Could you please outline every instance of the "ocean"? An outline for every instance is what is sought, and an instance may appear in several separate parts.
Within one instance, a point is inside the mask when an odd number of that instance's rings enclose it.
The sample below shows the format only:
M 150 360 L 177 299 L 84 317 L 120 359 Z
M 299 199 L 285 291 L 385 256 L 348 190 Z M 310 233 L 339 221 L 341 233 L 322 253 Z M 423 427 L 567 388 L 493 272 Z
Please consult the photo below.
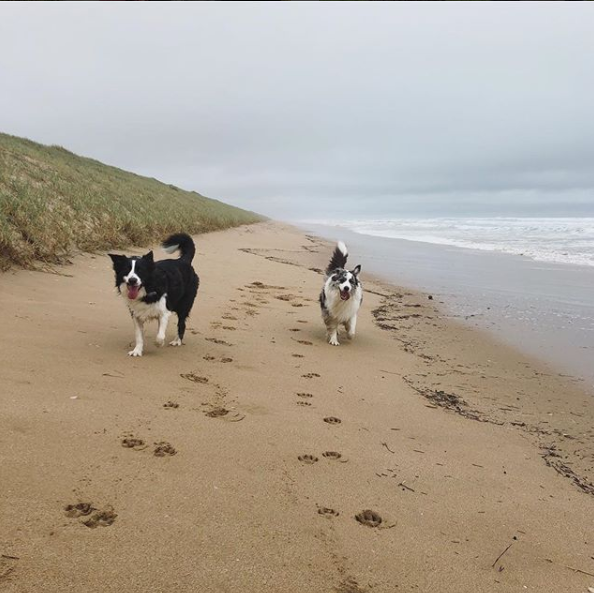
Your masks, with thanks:
M 332 240 L 343 239 L 350 249 L 349 264 L 361 263 L 364 269 L 394 283 L 429 292 L 440 298 L 447 314 L 491 332 L 500 339 L 552 365 L 554 369 L 583 379 L 588 388 L 594 388 L 594 218 L 415 218 L 299 221 L 298 225 L 309 232 Z
M 524 256 L 537 261 L 594 266 L 594 218 L 498 218 L 423 218 L 370 220 L 320 221 L 309 221 L 328 226 L 336 226 L 348 229 L 360 234 L 388 238 L 393 238 L 426 243 Z

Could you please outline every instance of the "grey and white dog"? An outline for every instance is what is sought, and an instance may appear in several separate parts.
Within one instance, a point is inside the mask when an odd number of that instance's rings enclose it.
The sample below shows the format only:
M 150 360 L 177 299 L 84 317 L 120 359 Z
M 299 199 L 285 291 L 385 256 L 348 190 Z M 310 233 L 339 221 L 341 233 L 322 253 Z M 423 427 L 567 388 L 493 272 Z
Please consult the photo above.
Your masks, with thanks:
M 327 331 L 327 339 L 330 345 L 338 346 L 338 329 L 340 325 L 344 325 L 349 339 L 354 338 L 356 329 L 357 315 L 363 299 L 363 289 L 358 277 L 362 267 L 358 264 L 353 270 L 349 271 L 345 268 L 348 255 L 347 247 L 341 240 L 336 247 L 326 270 L 326 279 L 319 298 L 322 315 Z

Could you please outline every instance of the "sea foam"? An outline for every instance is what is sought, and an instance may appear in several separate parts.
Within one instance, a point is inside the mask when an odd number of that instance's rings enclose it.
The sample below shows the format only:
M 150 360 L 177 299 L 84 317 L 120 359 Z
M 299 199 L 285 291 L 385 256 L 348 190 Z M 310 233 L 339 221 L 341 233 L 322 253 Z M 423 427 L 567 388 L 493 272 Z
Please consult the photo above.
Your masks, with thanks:
M 361 234 L 443 245 L 469 249 L 498 252 L 524 256 L 539 261 L 588 266 L 594 266 L 594 218 L 449 218 L 414 218 L 335 221 L 337 220 L 319 220 L 307 222 L 332 226 L 339 226 Z

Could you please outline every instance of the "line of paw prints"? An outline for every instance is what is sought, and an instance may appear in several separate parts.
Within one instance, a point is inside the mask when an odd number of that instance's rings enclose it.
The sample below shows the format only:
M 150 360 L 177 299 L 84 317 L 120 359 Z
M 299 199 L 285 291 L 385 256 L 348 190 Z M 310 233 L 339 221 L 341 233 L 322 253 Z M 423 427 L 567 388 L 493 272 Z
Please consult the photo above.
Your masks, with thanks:
M 149 447 L 144 440 L 133 436 L 134 435 L 126 435 L 121 441 L 121 446 L 125 448 L 141 451 L 146 449 Z M 153 455 L 159 457 L 172 456 L 177 454 L 177 450 L 169 443 L 165 441 L 154 442 Z
M 372 528 L 380 527 L 385 522 L 379 514 L 371 509 L 366 509 L 355 515 L 355 520 L 360 524 Z M 326 460 L 344 463 L 348 461 L 340 452 L 334 451 L 326 451 L 321 454 Z M 328 507 L 323 507 L 319 506 L 317 512 L 322 516 L 329 518 L 337 517 L 341 514 L 336 510 Z M 305 465 L 312 465 L 320 461 L 317 456 L 310 454 L 303 454 L 298 456 L 298 460 Z M 303 399 L 297 402 L 298 405 L 312 405 L 307 400 L 313 398 L 313 394 L 306 392 L 298 392 L 296 396 Z M 332 425 L 339 425 L 343 422 L 339 418 L 332 416 L 323 418 L 325 423 Z M 301 376 L 304 378 L 310 378 L 319 377 L 320 375 L 316 373 L 308 373 Z M 390 525 L 387 527 L 392 527 L 395 525 Z
M 384 519 L 376 512 L 369 509 L 365 509 L 353 517 L 361 525 L 371 528 L 376 528 L 385 525 Z M 322 506 L 318 506 L 317 512 L 318 514 L 327 518 L 332 518 L 340 516 L 340 512 L 332 508 Z M 394 526 L 392 525 L 387 527 Z

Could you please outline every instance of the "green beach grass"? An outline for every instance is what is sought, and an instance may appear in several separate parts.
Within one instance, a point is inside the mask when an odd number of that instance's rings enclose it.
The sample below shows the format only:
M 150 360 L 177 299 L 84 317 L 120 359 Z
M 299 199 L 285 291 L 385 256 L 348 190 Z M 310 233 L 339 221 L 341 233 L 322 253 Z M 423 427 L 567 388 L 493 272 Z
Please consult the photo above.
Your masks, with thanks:
M 263 217 L 210 198 L 106 165 L 92 159 L 81 157 L 59 146 L 47 146 L 21 138 L 0 133 L 0 271 L 15 265 L 28 268 L 38 267 L 40 263 L 49 264 L 65 263 L 69 255 L 77 251 L 95 251 L 156 243 L 172 232 L 202 233 L 262 221 Z

